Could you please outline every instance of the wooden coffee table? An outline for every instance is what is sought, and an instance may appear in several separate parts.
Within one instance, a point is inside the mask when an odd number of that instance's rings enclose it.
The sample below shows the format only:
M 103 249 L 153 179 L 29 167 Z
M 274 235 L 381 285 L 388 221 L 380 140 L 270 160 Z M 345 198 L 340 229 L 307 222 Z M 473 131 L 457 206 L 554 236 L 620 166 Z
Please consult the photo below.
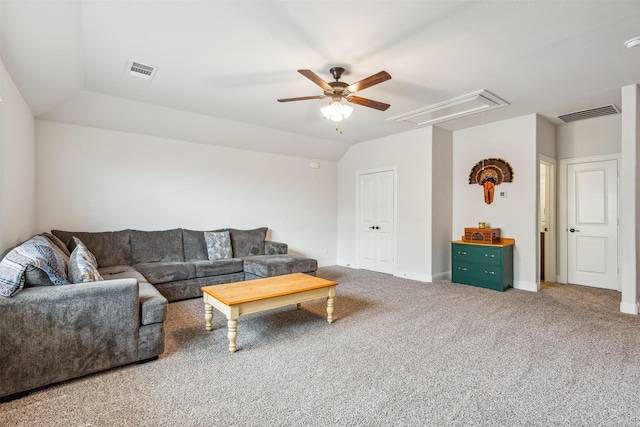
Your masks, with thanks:
M 327 297 L 327 321 L 332 324 L 336 283 L 331 281 L 300 273 L 286 275 L 277 276 L 254 280 L 202 287 L 205 310 L 206 331 L 212 331 L 213 307 L 227 316 L 228 325 L 229 352 L 233 354 L 236 350 L 237 326 L 237 320 L 240 316 L 293 304 L 300 308 L 300 302 Z

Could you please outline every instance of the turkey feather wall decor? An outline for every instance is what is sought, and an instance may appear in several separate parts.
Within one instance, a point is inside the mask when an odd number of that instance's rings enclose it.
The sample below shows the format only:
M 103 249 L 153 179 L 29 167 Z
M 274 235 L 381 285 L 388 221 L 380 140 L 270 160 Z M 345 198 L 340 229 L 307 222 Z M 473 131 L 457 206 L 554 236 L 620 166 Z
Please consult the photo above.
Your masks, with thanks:
M 514 174 L 513 169 L 507 161 L 499 158 L 488 158 L 480 161 L 474 165 L 469 174 L 469 184 L 478 184 L 484 187 L 484 199 L 485 203 L 489 204 L 493 203 L 494 187 L 504 182 L 512 182 Z

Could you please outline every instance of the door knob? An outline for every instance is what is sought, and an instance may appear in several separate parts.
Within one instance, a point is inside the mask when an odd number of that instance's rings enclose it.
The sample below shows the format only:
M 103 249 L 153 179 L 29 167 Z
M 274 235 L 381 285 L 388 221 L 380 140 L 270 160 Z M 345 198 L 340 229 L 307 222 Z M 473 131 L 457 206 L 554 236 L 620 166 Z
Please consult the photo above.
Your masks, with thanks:
M 569 231 L 573 233 L 574 232 L 578 232 L 581 231 L 574 228 L 570 228 Z
M 375 226 L 371 226 L 368 228 L 372 229 L 375 229 Z
M 381 228 L 379 226 L 375 226 L 375 229 L 378 230 Z

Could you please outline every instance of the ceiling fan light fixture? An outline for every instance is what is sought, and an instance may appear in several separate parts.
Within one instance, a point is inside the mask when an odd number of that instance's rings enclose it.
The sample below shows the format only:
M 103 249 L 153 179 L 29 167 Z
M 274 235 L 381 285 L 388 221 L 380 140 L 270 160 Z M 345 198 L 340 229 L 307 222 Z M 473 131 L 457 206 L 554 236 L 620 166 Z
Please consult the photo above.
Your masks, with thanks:
M 342 104 L 338 101 L 333 101 L 327 106 L 320 109 L 324 117 L 335 122 L 339 122 L 348 118 L 351 114 L 354 108 Z

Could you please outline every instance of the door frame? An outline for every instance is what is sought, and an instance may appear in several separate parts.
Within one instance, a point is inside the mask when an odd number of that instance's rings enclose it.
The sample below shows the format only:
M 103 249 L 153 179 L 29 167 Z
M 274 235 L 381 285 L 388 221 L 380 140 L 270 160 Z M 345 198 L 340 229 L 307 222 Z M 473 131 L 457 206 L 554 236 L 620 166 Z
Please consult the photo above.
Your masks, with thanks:
M 360 260 L 359 256 L 360 250 L 360 198 L 361 193 L 360 182 L 361 175 L 366 175 L 384 172 L 392 172 L 394 181 L 393 186 L 393 212 L 394 216 L 393 227 L 393 241 L 392 245 L 393 253 L 392 274 L 395 276 L 397 273 L 397 242 L 398 238 L 397 226 L 398 222 L 397 209 L 397 166 L 389 166 L 387 167 L 383 167 L 358 171 L 356 171 L 356 199 L 355 220 L 356 250 L 355 257 L 357 269 L 360 269 Z
M 569 165 L 582 163 L 615 160 L 617 161 L 617 181 L 616 186 L 618 194 L 617 201 L 617 206 L 618 220 L 620 216 L 620 188 L 619 177 L 621 161 L 621 157 L 620 153 L 611 153 L 602 155 L 560 159 L 558 187 L 559 191 L 558 222 L 558 245 L 557 283 L 568 283 L 568 240 L 567 236 L 568 224 L 568 178 L 567 174 Z M 617 240 L 618 262 L 617 289 L 621 291 L 620 270 L 620 266 L 621 260 L 620 256 L 621 250 L 620 227 L 618 226 Z
M 556 281 L 557 273 L 557 268 L 556 264 L 557 256 L 557 229 L 558 231 L 556 216 L 557 208 L 556 204 L 557 174 L 557 164 L 556 160 L 538 153 L 538 174 L 540 169 L 540 164 L 546 164 L 549 168 L 549 178 L 546 183 L 546 188 L 545 193 L 549 202 L 547 206 L 548 210 L 546 216 L 547 232 L 545 232 L 545 275 L 546 281 Z M 540 188 L 538 188 L 538 222 L 538 231 L 537 236 L 540 236 L 541 231 L 540 226 Z M 541 279 L 539 276 L 537 282 L 539 291 Z M 538 267 L 542 260 L 538 259 Z M 540 183 L 540 176 L 538 176 L 538 183 Z M 541 253 L 538 247 L 537 254 Z

